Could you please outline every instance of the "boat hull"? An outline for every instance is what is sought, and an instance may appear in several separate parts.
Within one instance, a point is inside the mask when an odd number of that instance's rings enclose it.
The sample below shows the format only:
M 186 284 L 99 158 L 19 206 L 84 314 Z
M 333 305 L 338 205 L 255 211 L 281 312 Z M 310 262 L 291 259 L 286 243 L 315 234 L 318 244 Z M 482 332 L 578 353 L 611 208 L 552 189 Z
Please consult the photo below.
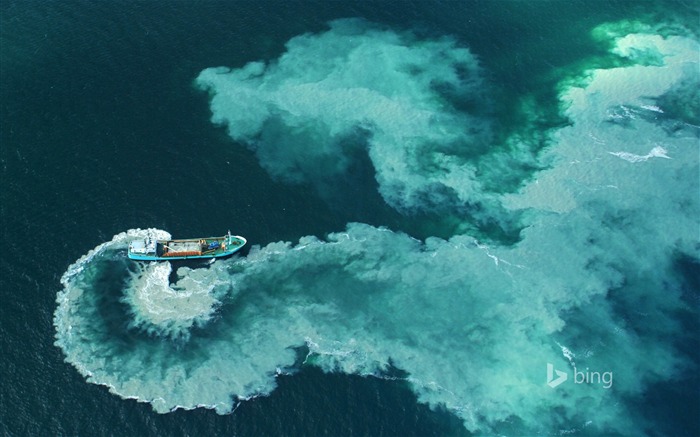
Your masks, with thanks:
M 247 242 L 244 237 L 229 235 L 221 237 L 210 237 L 195 239 L 171 240 L 152 240 L 148 238 L 141 240 L 134 240 L 129 245 L 127 254 L 129 259 L 140 261 L 162 261 L 196 259 L 207 259 L 227 257 L 241 250 Z

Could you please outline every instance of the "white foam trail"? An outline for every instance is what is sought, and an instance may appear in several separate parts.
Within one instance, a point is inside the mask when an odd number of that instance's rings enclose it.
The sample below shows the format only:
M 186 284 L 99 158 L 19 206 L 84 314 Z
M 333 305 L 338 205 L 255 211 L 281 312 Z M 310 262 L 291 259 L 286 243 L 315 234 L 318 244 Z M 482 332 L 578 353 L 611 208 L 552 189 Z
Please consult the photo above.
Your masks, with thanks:
M 662 158 L 671 159 L 667 154 L 667 150 L 660 146 L 657 146 L 652 149 L 645 155 L 637 155 L 632 153 L 626 152 L 608 152 L 609 154 L 620 157 L 622 159 L 634 163 L 639 162 L 643 162 L 655 157 Z
M 497 198 L 476 188 L 469 162 L 461 172 L 451 155 L 444 159 L 436 150 L 452 147 L 451 134 L 440 131 L 460 119 L 435 108 L 423 82 L 441 71 L 449 76 L 451 63 L 437 62 L 433 70 L 396 83 L 392 75 L 381 86 L 385 92 L 399 85 L 393 100 L 369 86 L 389 73 L 379 68 L 358 98 L 374 108 L 368 123 L 375 137 L 388 139 L 379 109 L 386 107 L 423 127 L 434 115 L 437 134 L 415 129 L 409 146 L 388 151 L 373 143 L 371 154 L 381 186 L 404 183 L 406 191 L 395 193 L 397 202 L 419 203 L 416 194 L 442 195 L 442 187 L 453 187 L 460 198 L 489 199 L 495 207 L 486 211 L 496 220 L 524 211 L 528 223 L 517 244 L 507 247 L 477 243 L 467 234 L 419 241 L 404 234 L 355 222 L 325 238 L 302 237 L 297 244 L 282 242 L 252 248 L 247 257 L 215 263 L 207 269 L 182 269 L 177 285 L 165 285 L 165 267 L 146 268 L 141 279 L 130 277 L 123 258 L 124 236 L 100 246 L 67 269 L 56 313 L 57 344 L 88 381 L 108 386 L 113 393 L 151 403 L 157 412 L 205 406 L 226 414 L 241 400 L 272 392 L 276 375 L 294 370 L 297 347 L 308 347 L 306 363 L 326 370 L 381 376 L 391 363 L 409 374 L 407 380 L 423 403 L 446 408 L 461 418 L 469 430 L 493 435 L 516 421 L 522 435 L 586 428 L 592 433 L 644 435 L 644 419 L 625 402 L 642 395 L 650 385 L 675 377 L 684 360 L 674 344 L 678 331 L 676 316 L 684 308 L 670 264 L 677 253 L 697 257 L 698 197 L 696 139 L 673 135 L 648 117 L 630 118 L 625 125 L 609 123 L 608 108 L 637 107 L 669 92 L 684 76 L 697 42 L 684 38 L 637 35 L 619 40 L 621 53 L 635 54 L 633 44 L 655 49 L 665 68 L 655 64 L 589 71 L 586 87 L 565 89 L 560 97 L 572 124 L 553 133 L 553 143 L 541 160 L 549 166 L 519 192 Z M 199 79 L 233 91 L 214 95 L 214 108 L 240 136 L 276 136 L 281 122 L 288 131 L 295 122 L 301 134 L 280 143 L 270 141 L 257 150 L 268 171 L 307 179 L 315 166 L 338 151 L 335 144 L 310 152 L 302 138 L 331 138 L 347 126 L 337 122 L 358 107 L 351 94 L 325 81 L 350 80 L 364 63 L 347 63 L 343 57 L 374 54 L 374 59 L 433 59 L 417 42 L 387 31 L 340 25 L 325 34 L 291 40 L 288 56 L 297 62 L 281 59 L 274 67 L 252 64 L 235 71 L 209 70 Z M 201 336 L 193 334 L 183 343 L 109 325 L 100 276 L 107 271 L 123 272 L 138 301 L 131 310 L 148 318 L 148 325 L 161 326 L 163 310 L 151 311 L 176 291 L 214 298 L 188 309 L 178 324 L 206 318 Z M 615 389 L 569 383 L 550 388 L 542 376 L 547 362 L 564 369 L 575 357 L 577 366 L 615 372 Z M 602 159 L 610 149 L 646 156 L 633 148 L 641 137 L 648 144 L 664 144 L 654 157 L 674 156 L 658 165 L 629 165 L 617 159 Z M 424 44 L 453 60 L 466 55 L 450 41 L 429 41 Z M 301 82 L 292 70 L 303 58 L 305 74 L 318 76 L 319 85 Z M 341 160 L 326 170 L 332 173 L 349 164 Z M 295 173 L 296 165 L 307 160 L 314 164 Z M 416 91 L 406 105 L 404 87 Z M 320 110 L 304 99 L 318 98 Z M 239 114 L 239 100 L 250 107 Z M 416 165 L 425 159 L 438 167 Z M 457 186 L 471 190 L 467 197 Z
M 130 326 L 143 328 L 148 332 L 182 338 L 189 338 L 189 331 L 194 326 L 202 326 L 209 321 L 220 304 L 220 299 L 229 289 L 229 283 L 217 277 L 216 268 L 200 269 L 179 268 L 178 273 L 179 279 L 173 286 L 168 282 L 173 266 L 168 262 L 136 264 L 136 272 L 131 274 L 130 283 L 127 287 L 122 301 L 130 305 L 134 319 Z
M 664 112 L 661 108 L 655 105 L 642 105 L 641 108 L 654 112 L 655 112 L 663 114 Z

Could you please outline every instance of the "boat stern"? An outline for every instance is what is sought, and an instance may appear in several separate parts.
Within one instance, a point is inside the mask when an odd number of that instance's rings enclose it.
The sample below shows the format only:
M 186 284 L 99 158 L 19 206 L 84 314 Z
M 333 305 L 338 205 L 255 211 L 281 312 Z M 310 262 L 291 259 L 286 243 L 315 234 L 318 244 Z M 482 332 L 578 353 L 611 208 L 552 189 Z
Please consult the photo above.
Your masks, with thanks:
M 156 240 L 149 238 L 145 238 L 143 239 L 138 239 L 134 240 L 129 243 L 128 250 L 127 254 L 130 259 L 145 260 L 154 259 L 157 255 L 157 244 Z

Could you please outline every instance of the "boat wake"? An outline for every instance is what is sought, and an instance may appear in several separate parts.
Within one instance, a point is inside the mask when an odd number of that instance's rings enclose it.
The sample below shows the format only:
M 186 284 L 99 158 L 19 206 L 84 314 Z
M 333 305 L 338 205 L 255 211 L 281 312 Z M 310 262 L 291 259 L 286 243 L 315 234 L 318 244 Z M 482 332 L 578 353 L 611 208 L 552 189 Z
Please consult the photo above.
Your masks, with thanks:
M 571 124 L 551 130 L 552 144 L 536 157 L 540 168 L 521 189 L 503 192 L 487 189 L 475 172 L 479 161 L 474 152 L 490 135 L 491 123 L 481 115 L 469 114 L 437 91 L 432 78 L 460 71 L 464 74 L 438 89 L 455 99 L 482 84 L 474 56 L 450 40 L 426 41 L 354 21 L 333 24 L 326 33 L 302 35 L 289 42 L 285 56 L 267 66 L 256 62 L 238 70 L 207 69 L 197 81 L 212 94 L 213 122 L 227 124 L 231 135 L 256 150 L 262 167 L 283 180 L 321 183 L 344 168 L 355 156 L 341 148 L 349 128 L 365 129 L 370 138 L 367 148 L 384 200 L 399 211 L 445 205 L 457 215 L 466 204 L 480 203 L 495 223 L 522 213 L 520 241 L 509 246 L 480 240 L 463 233 L 420 241 L 404 233 L 356 222 L 323 238 L 305 236 L 295 243 L 279 242 L 252 247 L 248 257 L 227 259 L 197 269 L 179 268 L 174 284 L 169 263 L 136 265 L 125 258 L 127 240 L 146 232 L 132 229 L 84 255 L 64 273 L 55 318 L 57 344 L 88 381 L 108 386 L 117 395 L 150 403 L 157 412 L 203 407 L 229 414 L 237 401 L 273 392 L 276 376 L 297 368 L 300 349 L 309 351 L 303 362 L 326 370 L 385 377 L 393 366 L 402 370 L 420 401 L 458 414 L 469 430 L 493 434 L 517 424 L 516 434 L 555 433 L 563 426 L 610 434 L 645 434 L 645 418 L 627 402 L 655 383 L 675 378 L 687 363 L 675 343 L 684 336 L 676 316 L 685 310 L 682 281 L 673 271 L 678 256 L 698 258 L 696 240 L 698 201 L 697 129 L 679 120 L 673 131 L 651 118 L 635 118 L 624 124 L 608 122 L 610 107 L 656 105 L 667 115 L 672 102 L 697 68 L 697 42 L 688 37 L 622 33 L 610 36 L 622 54 L 634 53 L 633 44 L 658 52 L 665 66 L 639 64 L 624 68 L 588 70 L 586 86 L 562 88 L 560 99 Z M 614 386 L 575 382 L 572 356 L 577 367 L 614 373 Z M 494 180 L 509 169 L 502 150 L 480 153 L 485 162 L 505 164 L 483 167 L 484 178 Z M 666 159 L 640 160 L 634 166 L 608 150 L 624 150 L 632 156 L 649 156 L 649 145 L 662 146 Z M 570 379 L 553 388 L 546 380 L 548 366 L 569 373 Z M 533 158 L 529 144 L 511 150 L 524 167 Z M 320 165 L 338 152 L 341 158 L 334 168 Z
M 173 284 L 169 283 L 172 267 L 171 262 L 136 264 L 136 272 L 131 273 L 129 283 L 122 301 L 130 306 L 133 321 L 130 327 L 138 327 L 156 335 L 168 335 L 172 337 L 187 338 L 192 327 L 202 327 L 210 320 L 221 303 L 221 298 L 229 293 L 230 282 L 216 273 L 218 265 L 205 269 L 191 269 L 183 266 L 177 270 L 178 281 Z

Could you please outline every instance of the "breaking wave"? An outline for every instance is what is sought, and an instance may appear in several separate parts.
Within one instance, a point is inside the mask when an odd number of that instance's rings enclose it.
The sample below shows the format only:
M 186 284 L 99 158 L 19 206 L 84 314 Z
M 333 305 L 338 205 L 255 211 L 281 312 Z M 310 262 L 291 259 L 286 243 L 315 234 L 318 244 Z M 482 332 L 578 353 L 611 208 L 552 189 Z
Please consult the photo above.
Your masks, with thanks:
M 655 53 L 660 63 L 588 71 L 586 85 L 563 88 L 560 99 L 572 124 L 551 132 L 552 145 L 536 158 L 544 169 L 517 192 L 495 193 L 480 186 L 476 163 L 504 159 L 505 148 L 492 147 L 489 117 L 453 102 L 484 84 L 476 58 L 450 39 L 425 40 L 354 21 L 334 22 L 326 33 L 295 37 L 277 62 L 253 63 L 236 70 L 219 68 L 204 70 L 196 82 L 212 94 L 213 122 L 226 124 L 232 137 L 254 149 L 267 172 L 285 181 L 324 184 L 352 167 L 357 147 L 366 147 L 384 200 L 401 211 L 447 205 L 455 211 L 467 203 L 497 204 L 484 213 L 494 215 L 524 213 L 521 240 L 512 246 L 490 245 L 467 235 L 419 240 L 400 232 L 356 222 L 323 238 L 304 236 L 297 243 L 279 242 L 252 248 L 247 257 L 219 261 L 200 269 L 179 268 L 173 285 L 169 263 L 135 266 L 125 259 L 126 242 L 147 231 L 134 230 L 121 234 L 82 257 L 64 274 L 55 317 L 57 341 L 68 359 L 90 382 L 106 385 L 116 394 L 150 403 L 157 412 L 203 407 L 229 413 L 237 400 L 271 393 L 277 374 L 298 368 L 300 350 L 309 351 L 302 361 L 323 369 L 383 377 L 391 367 L 402 369 L 420 400 L 458 414 L 469 430 L 490 433 L 515 425 L 520 433 L 571 432 L 585 428 L 610 433 L 644 435 L 646 420 L 626 403 L 653 383 L 677 377 L 687 363 L 673 344 L 680 328 L 674 315 L 685 310 L 680 283 L 671 273 L 675 256 L 697 257 L 698 177 L 698 128 L 681 119 L 669 119 L 667 108 L 691 71 L 698 71 L 697 42 L 686 37 L 641 34 L 615 36 L 618 55 L 630 57 L 638 46 Z M 614 373 L 613 387 L 567 382 L 554 389 L 545 383 L 546 364 L 569 371 L 575 366 Z M 611 122 L 610 112 L 619 107 L 655 107 L 654 116 L 628 117 L 625 123 Z M 347 139 L 360 130 L 366 143 Z M 533 156 L 513 154 L 525 163 Z

